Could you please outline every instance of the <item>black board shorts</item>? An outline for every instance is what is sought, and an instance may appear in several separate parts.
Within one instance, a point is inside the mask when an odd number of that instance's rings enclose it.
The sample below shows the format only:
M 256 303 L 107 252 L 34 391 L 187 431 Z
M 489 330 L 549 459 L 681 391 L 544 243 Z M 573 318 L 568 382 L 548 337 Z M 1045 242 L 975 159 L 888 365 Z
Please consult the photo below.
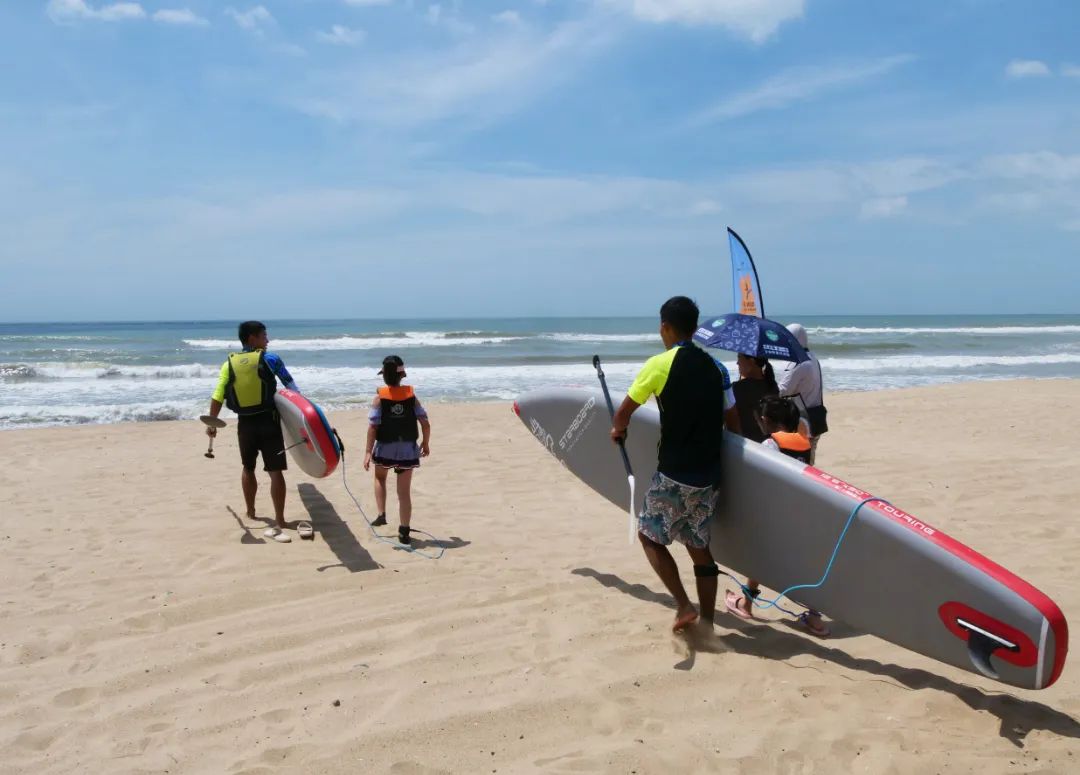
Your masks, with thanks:
M 274 410 L 252 415 L 238 417 L 238 442 L 243 468 L 248 471 L 255 471 L 258 457 L 261 452 L 265 472 L 287 471 L 287 457 L 278 413 Z

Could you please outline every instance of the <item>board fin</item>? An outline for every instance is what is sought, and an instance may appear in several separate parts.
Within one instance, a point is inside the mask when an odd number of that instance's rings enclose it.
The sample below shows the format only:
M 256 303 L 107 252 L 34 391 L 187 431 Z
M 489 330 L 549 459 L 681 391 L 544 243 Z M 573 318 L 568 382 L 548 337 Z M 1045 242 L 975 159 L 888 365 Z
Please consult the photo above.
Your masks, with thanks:
M 968 655 L 975 668 L 985 676 L 996 680 L 1000 677 L 992 665 L 990 659 L 994 652 L 1000 649 L 1016 652 L 1020 650 L 1018 645 L 958 617 L 955 622 L 968 633 Z

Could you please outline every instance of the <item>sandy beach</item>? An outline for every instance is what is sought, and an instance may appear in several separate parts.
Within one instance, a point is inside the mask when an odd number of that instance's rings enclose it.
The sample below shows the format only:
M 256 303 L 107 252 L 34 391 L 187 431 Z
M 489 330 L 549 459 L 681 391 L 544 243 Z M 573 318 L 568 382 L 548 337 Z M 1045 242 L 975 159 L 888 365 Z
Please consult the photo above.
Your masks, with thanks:
M 245 520 L 234 431 L 222 431 L 210 461 L 198 422 L 134 423 L 0 432 L 2 589 L 0 600 L 0 773 L 302 773 L 1021 772 L 1066 773 L 1080 769 L 1080 668 L 1069 663 L 1057 684 L 1041 692 L 1014 690 L 834 624 L 835 637 L 821 642 L 781 622 L 751 625 L 720 615 L 716 638 L 672 636 L 670 600 L 637 548 L 626 547 L 624 515 L 581 484 L 545 453 L 504 403 L 432 404 L 433 450 L 414 482 L 415 525 L 447 540 L 448 548 L 435 562 L 374 542 L 339 475 L 316 481 L 290 469 L 287 518 L 312 521 L 316 539 L 283 545 L 262 539 L 263 522 Z M 1049 594 L 1068 616 L 1080 610 L 1078 503 L 1080 491 L 1074 431 L 1080 421 L 1080 381 L 999 382 L 829 395 L 831 431 L 820 444 L 818 466 L 885 498 L 997 561 Z M 336 413 L 331 418 L 347 442 L 347 482 L 373 516 L 370 476 L 361 467 L 364 413 Z M 271 515 L 268 482 L 260 471 L 260 514 Z M 688 582 L 691 564 L 676 554 Z

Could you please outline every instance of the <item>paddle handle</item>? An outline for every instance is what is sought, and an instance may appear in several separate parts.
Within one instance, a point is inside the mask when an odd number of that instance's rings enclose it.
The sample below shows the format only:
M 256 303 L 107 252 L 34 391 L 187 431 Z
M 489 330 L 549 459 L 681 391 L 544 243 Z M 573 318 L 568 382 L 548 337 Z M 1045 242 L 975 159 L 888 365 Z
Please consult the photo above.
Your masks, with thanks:
M 625 446 L 625 439 L 617 442 L 627 476 L 630 493 L 630 499 L 628 513 L 628 543 L 632 546 L 637 534 L 637 529 L 635 515 L 635 481 L 627 452 Z M 613 421 L 615 412 L 604 373 L 602 369 L 599 355 L 594 355 L 593 364 L 598 376 L 611 420 Z

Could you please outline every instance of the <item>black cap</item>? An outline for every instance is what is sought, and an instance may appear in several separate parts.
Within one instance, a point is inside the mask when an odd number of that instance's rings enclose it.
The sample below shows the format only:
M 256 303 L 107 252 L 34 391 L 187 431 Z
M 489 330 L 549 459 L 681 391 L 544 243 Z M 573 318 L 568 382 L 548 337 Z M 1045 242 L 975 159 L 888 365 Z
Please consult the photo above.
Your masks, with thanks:
M 401 357 L 394 355 L 388 355 L 383 360 L 383 368 L 376 372 L 381 375 L 387 372 L 393 373 L 396 372 L 404 374 L 404 363 Z

